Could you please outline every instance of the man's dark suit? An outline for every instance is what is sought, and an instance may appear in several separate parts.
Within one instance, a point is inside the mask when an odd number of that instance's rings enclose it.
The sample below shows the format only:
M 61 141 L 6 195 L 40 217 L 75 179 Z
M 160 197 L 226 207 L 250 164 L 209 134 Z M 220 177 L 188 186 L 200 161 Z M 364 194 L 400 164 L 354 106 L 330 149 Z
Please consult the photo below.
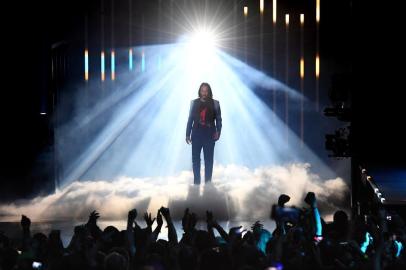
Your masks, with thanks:
M 199 98 L 191 101 L 190 109 L 186 131 L 186 139 L 191 135 L 192 145 L 192 158 L 194 177 L 194 184 L 200 184 L 200 156 L 201 150 L 203 147 L 205 166 L 205 181 L 210 182 L 212 177 L 213 165 L 214 148 L 216 137 L 215 139 L 215 134 L 217 131 L 219 137 L 221 132 L 222 124 L 221 111 L 219 101 L 213 99 L 209 99 L 204 102 L 202 102 Z M 202 108 L 207 108 L 208 114 L 207 119 L 205 112 L 202 120 Z

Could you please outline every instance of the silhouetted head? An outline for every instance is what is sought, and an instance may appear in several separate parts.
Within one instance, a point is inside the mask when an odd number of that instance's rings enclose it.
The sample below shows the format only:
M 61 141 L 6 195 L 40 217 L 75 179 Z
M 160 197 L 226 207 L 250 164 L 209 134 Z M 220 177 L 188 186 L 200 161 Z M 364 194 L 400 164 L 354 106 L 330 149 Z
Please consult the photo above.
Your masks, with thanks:
M 278 206 L 283 207 L 285 203 L 289 201 L 290 199 L 290 197 L 289 196 L 285 194 L 281 194 L 278 199 Z
M 124 256 L 116 252 L 112 252 L 105 257 L 104 262 L 104 269 L 109 270 L 127 270 L 128 266 L 128 262 L 126 260 Z
M 313 192 L 308 192 L 304 200 L 306 203 L 310 205 L 314 204 L 314 203 L 316 200 L 315 193 Z
M 204 82 L 200 85 L 198 92 L 199 99 L 200 98 L 206 99 L 208 98 L 212 99 L 213 97 L 212 91 L 210 85 L 208 83 Z
M 333 220 L 334 224 L 336 224 L 340 226 L 343 226 L 348 224 L 348 215 L 344 212 L 345 211 L 339 210 L 334 213 Z

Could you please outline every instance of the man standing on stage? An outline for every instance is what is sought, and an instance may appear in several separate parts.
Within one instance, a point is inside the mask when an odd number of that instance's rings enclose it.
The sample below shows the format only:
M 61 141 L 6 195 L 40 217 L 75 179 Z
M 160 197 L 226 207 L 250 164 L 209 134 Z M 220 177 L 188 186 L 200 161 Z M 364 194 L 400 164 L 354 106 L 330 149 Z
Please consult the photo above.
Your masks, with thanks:
M 199 88 L 198 94 L 199 98 L 192 100 L 186 130 L 186 143 L 192 144 L 192 158 L 194 178 L 194 184 L 199 185 L 201 180 L 200 173 L 200 154 L 203 147 L 205 167 L 205 183 L 210 182 L 212 177 L 214 149 L 215 142 L 219 139 L 221 133 L 222 123 L 221 113 L 219 101 L 213 99 L 212 91 L 210 85 L 207 83 L 202 83 Z

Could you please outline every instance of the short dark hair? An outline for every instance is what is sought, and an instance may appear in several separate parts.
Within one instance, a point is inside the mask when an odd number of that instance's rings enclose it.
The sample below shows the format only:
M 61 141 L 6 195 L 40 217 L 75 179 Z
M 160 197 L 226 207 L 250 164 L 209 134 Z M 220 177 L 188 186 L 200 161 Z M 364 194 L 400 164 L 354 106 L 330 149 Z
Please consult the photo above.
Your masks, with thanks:
M 212 100 L 213 96 L 212 91 L 210 85 L 208 83 L 204 82 L 200 85 L 198 92 L 198 96 L 201 97 L 201 93 L 200 92 L 202 87 L 205 86 L 208 88 L 208 94 L 209 98 L 211 98 Z

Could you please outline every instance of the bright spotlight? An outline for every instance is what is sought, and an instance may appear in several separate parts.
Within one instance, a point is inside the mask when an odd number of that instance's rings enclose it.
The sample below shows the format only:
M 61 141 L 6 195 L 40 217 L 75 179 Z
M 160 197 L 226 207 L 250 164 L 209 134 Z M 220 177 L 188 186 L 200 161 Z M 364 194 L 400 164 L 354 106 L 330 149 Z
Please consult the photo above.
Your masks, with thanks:
M 192 48 L 193 49 L 200 52 L 214 49 L 216 46 L 216 37 L 214 33 L 214 32 L 206 30 L 201 30 L 196 32 L 190 37 L 189 44 Z
M 188 64 L 192 66 L 196 67 L 196 63 L 199 63 L 196 72 L 203 72 L 207 67 L 211 65 L 211 63 L 215 57 L 216 47 L 220 44 L 218 44 L 216 36 L 213 31 L 208 30 L 204 29 L 203 30 L 197 31 L 187 37 L 187 43 L 186 41 L 187 50 L 187 54 L 186 59 L 188 60 Z

